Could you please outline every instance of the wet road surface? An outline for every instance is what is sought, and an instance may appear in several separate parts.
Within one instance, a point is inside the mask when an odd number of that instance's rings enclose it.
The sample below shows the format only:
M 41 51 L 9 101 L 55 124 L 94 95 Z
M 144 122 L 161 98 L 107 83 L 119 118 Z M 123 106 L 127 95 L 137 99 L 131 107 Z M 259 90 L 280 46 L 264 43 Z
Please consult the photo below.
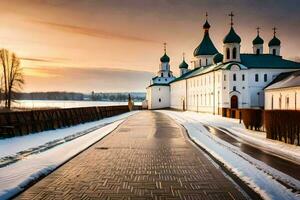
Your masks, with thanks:
M 297 164 L 279 157 L 272 155 L 261 150 L 260 149 L 246 143 L 238 141 L 238 140 L 221 130 L 208 125 L 204 125 L 205 128 L 211 133 L 215 135 L 219 138 L 237 147 L 243 152 L 256 159 L 261 161 L 274 168 L 298 180 L 300 180 L 300 165 Z M 225 130 L 229 133 L 231 131 Z

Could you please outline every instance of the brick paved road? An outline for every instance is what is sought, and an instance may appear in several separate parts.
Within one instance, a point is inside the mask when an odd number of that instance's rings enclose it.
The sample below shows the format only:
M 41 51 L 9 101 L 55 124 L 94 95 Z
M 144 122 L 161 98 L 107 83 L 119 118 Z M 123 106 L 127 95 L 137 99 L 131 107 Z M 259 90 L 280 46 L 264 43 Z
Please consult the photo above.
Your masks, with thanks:
M 131 117 L 106 138 L 91 147 L 46 177 L 17 197 L 19 199 L 123 199 L 207 199 L 215 200 L 220 199 L 246 199 L 235 187 L 207 158 L 202 152 L 189 142 L 185 134 L 184 130 L 165 115 L 157 112 L 145 111 Z

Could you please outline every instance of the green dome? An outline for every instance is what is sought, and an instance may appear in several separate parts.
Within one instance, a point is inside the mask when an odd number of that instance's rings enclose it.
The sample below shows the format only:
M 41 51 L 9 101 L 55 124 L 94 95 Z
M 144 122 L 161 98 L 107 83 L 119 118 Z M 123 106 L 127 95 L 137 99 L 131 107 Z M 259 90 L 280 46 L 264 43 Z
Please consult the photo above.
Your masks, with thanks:
M 252 41 L 253 45 L 264 44 L 264 40 L 258 35 L 257 36 L 253 41 L 253 43 Z
M 215 64 L 219 63 L 223 61 L 223 55 L 220 53 L 218 53 L 214 55 L 213 58 L 213 63 Z
M 275 35 L 270 41 L 268 45 L 269 47 L 272 46 L 280 46 L 281 44 L 281 42 Z
M 161 62 L 164 63 L 166 62 L 170 62 L 170 60 L 169 56 L 165 53 L 160 59 Z
M 217 53 L 218 53 L 218 51 L 211 40 L 209 36 L 209 34 L 207 30 L 204 35 L 203 39 L 199 45 L 194 51 L 194 56 L 197 57 L 195 56 L 206 55 L 213 55 Z
M 224 44 L 229 43 L 241 43 L 241 39 L 234 30 L 232 26 L 229 32 L 225 37 L 223 41 Z
M 179 68 L 188 68 L 188 65 L 185 61 L 184 59 L 183 61 L 179 66 Z

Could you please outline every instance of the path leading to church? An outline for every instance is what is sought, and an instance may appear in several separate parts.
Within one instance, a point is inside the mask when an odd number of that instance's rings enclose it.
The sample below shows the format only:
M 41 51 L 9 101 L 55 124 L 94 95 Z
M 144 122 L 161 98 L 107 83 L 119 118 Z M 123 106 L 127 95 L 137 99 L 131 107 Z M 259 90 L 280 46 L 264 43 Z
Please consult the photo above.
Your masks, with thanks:
M 178 125 L 171 119 L 164 114 L 156 112 L 144 111 L 130 117 L 113 132 L 108 136 L 71 160 L 21 194 L 17 199 L 135 199 L 246 199 L 232 182 L 226 178 L 224 174 L 196 147 L 189 141 L 183 128 Z

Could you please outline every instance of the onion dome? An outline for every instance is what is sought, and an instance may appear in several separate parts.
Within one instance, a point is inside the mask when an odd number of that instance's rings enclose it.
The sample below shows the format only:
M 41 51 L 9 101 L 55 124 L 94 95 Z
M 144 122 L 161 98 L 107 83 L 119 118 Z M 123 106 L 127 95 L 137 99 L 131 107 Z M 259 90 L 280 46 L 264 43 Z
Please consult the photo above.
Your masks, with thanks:
M 223 61 L 223 55 L 220 53 L 218 53 L 214 55 L 213 58 L 213 63 L 215 64 L 219 63 Z
M 209 35 L 209 31 L 210 25 L 206 19 L 205 25 L 204 23 L 203 28 L 205 31 L 204 32 L 204 36 L 201 42 L 194 51 L 194 56 L 196 57 L 202 55 L 213 55 L 217 53 L 218 53 L 218 51 L 211 40 Z
M 185 61 L 184 59 L 181 64 L 180 63 L 179 68 L 183 68 L 187 69 L 188 67 L 188 65 Z
M 280 46 L 281 45 L 281 41 L 274 35 L 274 36 L 270 41 L 268 44 L 269 48 L 271 46 Z
M 237 34 L 233 28 L 232 26 L 229 32 L 225 37 L 223 41 L 224 44 L 229 43 L 241 43 L 241 39 L 239 35 L 237 35 Z
M 170 60 L 169 56 L 165 53 L 160 59 L 161 62 L 163 63 L 170 62 Z
M 258 35 L 257 36 L 252 42 L 254 46 L 255 45 L 264 44 L 264 40 Z

